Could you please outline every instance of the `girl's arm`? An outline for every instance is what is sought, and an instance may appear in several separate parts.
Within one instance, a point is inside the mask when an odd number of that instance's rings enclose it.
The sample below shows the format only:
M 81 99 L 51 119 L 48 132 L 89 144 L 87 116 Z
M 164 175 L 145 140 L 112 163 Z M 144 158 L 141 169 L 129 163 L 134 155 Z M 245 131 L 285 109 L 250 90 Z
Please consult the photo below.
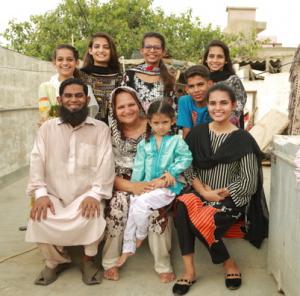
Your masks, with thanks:
M 213 190 L 207 187 L 197 178 L 195 178 L 192 183 L 193 188 L 206 200 L 209 201 L 217 202 L 218 201 L 224 200 L 226 195 L 226 189 L 222 188 Z
M 135 195 L 139 195 L 145 192 L 147 192 L 153 190 L 154 187 L 152 186 L 151 182 L 134 182 L 130 181 L 118 176 L 115 177 L 114 186 L 115 190 L 129 192 L 134 194 Z
M 258 167 L 256 155 L 252 153 L 244 156 L 240 161 L 240 172 L 238 178 L 232 183 L 227 187 L 229 193 L 232 199 L 236 206 L 240 207 L 246 205 L 250 200 L 251 196 L 255 193 L 257 189 L 258 173 Z
M 176 179 L 178 178 L 180 174 L 184 172 L 187 168 L 189 168 L 192 162 L 192 154 L 189 149 L 188 146 L 184 140 L 183 140 L 178 136 L 173 136 L 178 138 L 178 142 L 174 152 L 173 152 L 175 155 L 174 162 L 169 166 L 167 171 Z
M 195 191 L 201 195 L 205 200 L 210 201 L 220 201 L 224 199 L 227 196 L 225 188 L 213 190 L 208 186 L 201 181 L 199 176 L 193 166 L 192 164 L 184 173 L 186 179 L 188 183 L 189 184 L 193 187 Z

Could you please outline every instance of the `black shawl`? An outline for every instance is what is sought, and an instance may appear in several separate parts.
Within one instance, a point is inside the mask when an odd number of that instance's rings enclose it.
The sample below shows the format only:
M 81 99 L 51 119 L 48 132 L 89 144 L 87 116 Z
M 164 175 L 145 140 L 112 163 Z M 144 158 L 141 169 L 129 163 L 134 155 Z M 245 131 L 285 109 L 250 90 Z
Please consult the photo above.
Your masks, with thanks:
M 186 141 L 193 155 L 193 166 L 202 169 L 210 169 L 220 163 L 226 164 L 237 161 L 247 154 L 252 153 L 256 155 L 259 169 L 257 190 L 254 195 L 253 195 L 249 204 L 246 208 L 246 230 L 245 239 L 249 240 L 253 245 L 259 248 L 264 238 L 268 237 L 268 211 L 263 188 L 263 178 L 261 162 L 262 158 L 262 153 L 254 138 L 246 131 L 240 129 L 233 132 L 225 140 L 214 154 L 210 145 L 209 129 L 208 124 L 203 124 L 196 127 L 192 128 L 186 139 Z
M 221 71 L 218 71 L 210 72 L 210 79 L 215 83 L 227 80 L 230 76 L 234 74 L 235 73 L 231 73 L 225 70 Z

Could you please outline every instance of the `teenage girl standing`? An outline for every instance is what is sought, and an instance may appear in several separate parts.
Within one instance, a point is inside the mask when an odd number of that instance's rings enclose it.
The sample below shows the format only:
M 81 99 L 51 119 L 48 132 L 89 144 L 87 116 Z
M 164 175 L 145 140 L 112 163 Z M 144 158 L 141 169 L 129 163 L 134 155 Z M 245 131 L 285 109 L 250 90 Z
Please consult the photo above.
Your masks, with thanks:
M 62 81 L 74 77 L 78 77 L 78 71 L 76 68 L 79 62 L 79 55 L 77 49 L 70 45 L 66 44 L 61 44 L 56 47 L 54 51 L 52 60 L 53 64 L 57 71 L 57 74 L 53 75 L 50 80 L 42 83 L 39 88 L 39 111 L 40 115 L 39 126 L 48 119 L 58 116 L 58 105 L 57 98 L 59 95 L 59 87 Z M 88 94 L 91 98 L 89 105 L 89 109 L 90 115 L 94 117 L 98 112 L 98 107 L 91 89 L 89 86 L 89 94 Z
M 169 73 L 167 68 L 163 61 L 163 58 L 166 52 L 165 51 L 166 44 L 165 39 L 162 35 L 156 32 L 148 32 L 143 37 L 140 52 L 144 59 L 144 63 L 126 71 L 124 79 L 125 84 L 135 89 L 139 95 L 140 100 L 145 111 L 147 112 L 150 105 L 153 101 L 160 100 L 167 98 L 174 98 L 174 88 L 175 80 L 173 76 Z
M 80 70 L 80 78 L 92 87 L 95 96 L 99 106 L 99 112 L 96 117 L 98 119 L 108 123 L 108 113 L 109 99 L 111 92 L 121 83 L 120 68 L 116 47 L 110 35 L 103 32 L 98 32 L 93 34 L 88 46 L 88 49 L 85 55 L 83 66 Z
M 231 87 L 232 87 L 234 91 L 236 99 L 236 108 L 233 112 L 231 119 L 232 123 L 239 127 L 244 128 L 244 120 L 243 113 L 244 107 L 246 103 L 247 97 L 244 87 L 241 80 L 235 73 L 230 56 L 230 52 L 228 46 L 223 42 L 219 40 L 212 40 L 206 48 L 203 59 L 203 64 L 208 67 L 211 73 L 210 79 L 215 83 L 223 81 Z

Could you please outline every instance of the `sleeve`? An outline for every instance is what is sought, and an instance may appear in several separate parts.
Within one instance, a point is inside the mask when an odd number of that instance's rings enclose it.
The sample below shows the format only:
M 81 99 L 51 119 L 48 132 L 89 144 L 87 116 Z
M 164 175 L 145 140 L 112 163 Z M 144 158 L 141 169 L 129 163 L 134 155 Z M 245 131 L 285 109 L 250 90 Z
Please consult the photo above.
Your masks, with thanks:
M 191 114 L 191 110 L 189 110 L 186 98 L 188 97 L 184 96 L 179 98 L 178 107 L 177 126 L 179 126 L 185 128 L 192 128 L 193 126 L 192 118 Z
M 202 182 L 199 176 L 199 174 L 197 174 L 197 171 L 191 163 L 191 166 L 187 169 L 184 171 L 184 176 L 186 180 L 189 185 L 192 185 L 193 181 L 197 178 Z
M 45 130 L 46 124 L 44 124 L 38 131 L 31 154 L 30 159 L 30 166 L 29 181 L 26 192 L 29 197 L 33 197 L 38 198 L 47 195 L 47 188 L 45 180 L 45 155 L 46 151 L 45 146 Z
M 145 140 L 143 140 L 138 144 L 137 148 L 137 152 L 134 161 L 133 169 L 131 179 L 131 181 L 136 182 L 143 181 L 145 177 L 145 162 L 146 158 L 145 147 Z
M 106 125 L 104 131 L 102 127 L 98 127 L 101 131 L 99 138 L 99 146 L 105 146 L 99 152 L 97 164 L 97 171 L 94 177 L 92 184 L 91 190 L 87 192 L 87 195 L 92 197 L 100 201 L 103 199 L 110 199 L 112 195 L 113 186 L 115 177 L 115 164 L 114 157 L 112 149 L 110 130 Z
M 99 111 L 99 106 L 94 95 L 92 88 L 89 84 L 88 87 L 88 96 L 90 97 L 90 101 L 88 105 L 89 111 L 89 116 L 95 118 Z
M 175 136 L 178 138 L 178 142 L 176 146 L 176 148 L 174 152 L 175 153 L 174 162 L 169 166 L 168 170 L 171 175 L 175 178 L 177 179 L 181 173 L 182 173 L 188 168 L 189 168 L 192 162 L 192 154 L 188 146 L 183 139 L 182 140 L 179 136 Z
M 228 186 L 227 187 L 230 193 L 231 198 L 237 207 L 245 206 L 250 200 L 252 195 L 256 192 L 257 188 L 258 176 L 258 168 L 257 159 L 254 153 L 250 153 L 243 157 L 240 161 L 240 172 L 238 176 L 235 181 Z
M 247 95 L 244 87 L 240 78 L 236 75 L 231 75 L 227 81 L 230 87 L 231 86 L 233 88 L 236 96 L 237 107 L 236 110 L 238 113 L 242 113 L 243 110 L 247 100 Z

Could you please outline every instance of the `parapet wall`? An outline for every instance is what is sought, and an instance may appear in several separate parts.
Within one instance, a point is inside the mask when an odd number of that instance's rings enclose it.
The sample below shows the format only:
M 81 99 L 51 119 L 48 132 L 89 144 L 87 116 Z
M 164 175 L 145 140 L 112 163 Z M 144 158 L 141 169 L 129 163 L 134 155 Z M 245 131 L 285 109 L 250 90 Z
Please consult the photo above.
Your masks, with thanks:
M 2 177 L 6 176 L 26 167 L 29 162 L 29 157 L 37 129 L 38 111 L 38 88 L 40 83 L 49 79 L 54 72 L 51 63 L 32 58 L 4 48 L 0 47 L 0 186 Z

